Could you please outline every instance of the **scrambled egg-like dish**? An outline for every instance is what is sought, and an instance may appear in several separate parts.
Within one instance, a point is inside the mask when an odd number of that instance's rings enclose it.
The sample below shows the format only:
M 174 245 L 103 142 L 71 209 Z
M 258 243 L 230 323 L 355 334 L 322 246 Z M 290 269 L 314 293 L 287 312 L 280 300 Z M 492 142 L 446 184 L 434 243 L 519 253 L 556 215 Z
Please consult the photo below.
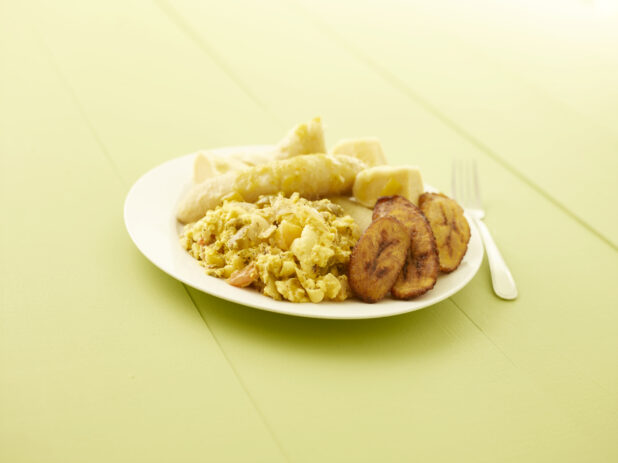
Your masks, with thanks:
M 294 302 L 319 302 L 325 300 L 342 301 L 351 295 L 346 273 L 352 249 L 360 237 L 359 227 L 352 218 L 344 213 L 342 208 L 326 199 L 311 202 L 295 193 L 288 198 L 281 195 L 262 196 L 254 203 L 230 200 L 210 211 L 200 220 L 185 227 L 181 240 L 182 245 L 206 268 L 206 273 L 212 276 L 228 279 L 230 283 L 239 286 L 253 285 L 265 295 L 278 300 L 284 299 Z

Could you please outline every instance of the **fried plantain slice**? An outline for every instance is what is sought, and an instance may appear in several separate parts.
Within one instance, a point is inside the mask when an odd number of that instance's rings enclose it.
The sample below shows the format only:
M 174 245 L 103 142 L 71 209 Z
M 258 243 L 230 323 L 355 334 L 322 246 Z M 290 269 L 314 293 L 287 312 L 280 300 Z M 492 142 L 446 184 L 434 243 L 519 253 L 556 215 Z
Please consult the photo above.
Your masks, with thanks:
M 425 193 L 419 197 L 419 207 L 427 218 L 436 240 L 438 251 L 441 271 L 447 273 L 454 271 L 459 265 L 465 255 L 470 237 L 470 228 L 460 205 L 454 200 L 441 193 Z
M 384 217 L 373 221 L 360 238 L 352 252 L 349 265 L 348 276 L 350 286 L 356 295 L 364 301 L 372 303 L 380 300 L 385 297 L 395 282 L 402 269 L 410 243 L 410 235 L 406 227 L 393 217 Z
M 402 196 L 387 196 L 379 198 L 374 208 L 373 219 L 375 220 L 381 217 L 390 216 L 400 221 L 409 230 L 411 242 L 401 273 L 391 290 L 393 297 L 400 299 L 410 299 L 425 293 L 434 287 L 439 273 L 439 259 L 433 234 L 429 224 L 420 209 Z

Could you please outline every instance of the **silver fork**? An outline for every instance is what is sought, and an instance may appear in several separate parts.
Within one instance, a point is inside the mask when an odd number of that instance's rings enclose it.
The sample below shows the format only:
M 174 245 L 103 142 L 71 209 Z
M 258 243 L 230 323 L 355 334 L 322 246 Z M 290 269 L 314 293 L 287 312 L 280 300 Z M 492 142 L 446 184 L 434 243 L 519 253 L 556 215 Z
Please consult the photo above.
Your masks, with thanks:
M 494 292 L 500 297 L 508 300 L 515 299 L 518 294 L 514 280 L 487 227 L 482 220 L 485 215 L 482 205 L 476 163 L 475 161 L 454 161 L 452 172 L 452 195 L 464 208 L 468 216 L 472 219 L 479 230 L 486 250 Z

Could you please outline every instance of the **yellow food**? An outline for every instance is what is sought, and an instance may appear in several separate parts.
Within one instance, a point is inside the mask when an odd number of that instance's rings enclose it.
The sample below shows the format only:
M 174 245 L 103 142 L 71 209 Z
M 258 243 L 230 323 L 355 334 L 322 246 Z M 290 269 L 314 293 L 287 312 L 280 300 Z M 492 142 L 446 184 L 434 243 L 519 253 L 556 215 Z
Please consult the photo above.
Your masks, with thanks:
M 230 158 L 252 166 L 263 164 L 275 160 L 286 159 L 300 155 L 326 153 L 326 149 L 322 124 L 320 117 L 316 117 L 306 123 L 298 124 L 290 130 L 282 140 L 274 146 L 264 148 L 264 150 L 257 152 L 253 150 L 249 152 L 241 150 L 230 154 Z
M 203 217 L 206 212 L 217 207 L 226 196 L 231 195 L 234 191 L 234 182 L 238 176 L 238 172 L 233 172 L 210 178 L 192 187 L 179 203 L 176 213 L 176 217 L 180 223 L 186 223 L 194 222 Z
M 204 216 L 207 211 L 212 209 L 219 205 L 223 198 L 233 193 L 234 189 L 234 182 L 239 173 L 233 172 L 221 176 L 213 177 L 193 186 L 183 198 L 178 205 L 177 210 L 177 219 L 184 224 L 197 221 Z
M 320 118 L 316 117 L 307 123 L 297 125 L 277 145 L 276 159 L 285 159 L 300 155 L 326 153 L 326 149 L 322 124 Z
M 315 199 L 326 196 L 346 194 L 350 193 L 356 174 L 364 168 L 364 164 L 356 158 L 323 154 L 297 156 L 289 159 L 274 161 L 261 165 L 251 167 L 238 173 L 232 173 L 219 177 L 214 177 L 194 186 L 185 196 L 178 206 L 177 215 L 178 220 L 183 223 L 193 222 L 204 216 L 207 211 L 217 206 L 226 196 L 234 193 L 244 201 L 252 202 L 262 195 L 269 195 L 281 192 L 287 195 L 297 192 L 305 198 Z
M 262 196 L 253 203 L 238 201 L 227 201 L 209 212 L 198 222 L 185 226 L 181 241 L 182 245 L 204 266 L 208 275 L 229 279 L 230 283 L 239 286 L 251 285 L 267 296 L 278 300 L 283 299 L 294 302 L 319 302 L 325 300 L 344 300 L 351 295 L 346 272 L 351 252 L 360 235 L 359 228 L 351 217 L 344 214 L 342 209 L 328 200 L 310 201 L 296 193 L 287 198 L 280 194 L 275 196 Z
M 375 138 L 342 139 L 326 154 L 323 126 L 319 117 L 297 125 L 275 146 L 241 148 L 223 158 L 210 151 L 197 153 L 194 163 L 194 185 L 178 204 L 177 219 L 186 225 L 181 240 L 183 245 L 206 269 L 206 274 L 225 279 L 231 286 L 256 288 L 271 298 L 299 302 L 342 301 L 354 294 L 366 302 L 376 302 L 390 293 L 394 299 L 408 299 L 421 295 L 434 287 L 440 271 L 450 272 L 458 266 L 466 251 L 470 230 L 460 207 L 444 195 L 423 193 L 424 187 L 419 169 L 414 166 L 388 166 L 380 141 Z
M 372 210 L 362 205 L 353 199 L 343 196 L 332 196 L 328 198 L 334 203 L 342 207 L 344 213 L 352 217 L 359 227 L 361 232 L 364 232 L 372 222 Z
M 235 182 L 234 191 L 238 192 L 245 200 L 250 202 L 254 201 L 261 195 L 282 193 L 287 195 L 297 192 L 303 197 L 313 199 L 324 196 L 350 193 L 357 174 L 365 167 L 363 163 L 355 158 L 347 156 L 338 156 L 323 154 L 314 154 L 294 157 L 257 166 L 240 172 Z
M 353 190 L 354 197 L 362 204 L 368 207 L 373 207 L 380 196 L 401 195 L 416 205 L 418 205 L 418 197 L 424 190 L 422 180 L 419 169 L 413 166 L 395 166 L 381 165 L 368 168 L 360 172 L 357 176 L 354 183 Z
M 341 140 L 330 150 L 331 154 L 342 154 L 355 157 L 361 160 L 369 167 L 388 164 L 381 145 L 377 138 L 361 138 L 359 139 L 347 139 Z
M 229 173 L 238 172 L 249 167 L 249 165 L 244 162 L 228 157 L 222 157 L 210 152 L 200 152 L 196 154 L 194 162 L 194 183 L 200 183 L 210 178 Z

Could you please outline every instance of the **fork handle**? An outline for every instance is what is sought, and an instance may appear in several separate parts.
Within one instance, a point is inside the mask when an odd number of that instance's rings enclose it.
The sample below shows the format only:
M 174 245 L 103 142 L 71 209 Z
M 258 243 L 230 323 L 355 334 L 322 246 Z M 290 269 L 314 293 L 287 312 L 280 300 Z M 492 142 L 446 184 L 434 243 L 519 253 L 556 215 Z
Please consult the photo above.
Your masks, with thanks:
M 490 269 L 493 287 L 495 294 L 504 299 L 509 300 L 515 299 L 518 294 L 516 286 L 512 275 L 505 262 L 488 229 L 482 220 L 474 218 L 475 223 L 480 231 L 481 236 L 484 243 Z

